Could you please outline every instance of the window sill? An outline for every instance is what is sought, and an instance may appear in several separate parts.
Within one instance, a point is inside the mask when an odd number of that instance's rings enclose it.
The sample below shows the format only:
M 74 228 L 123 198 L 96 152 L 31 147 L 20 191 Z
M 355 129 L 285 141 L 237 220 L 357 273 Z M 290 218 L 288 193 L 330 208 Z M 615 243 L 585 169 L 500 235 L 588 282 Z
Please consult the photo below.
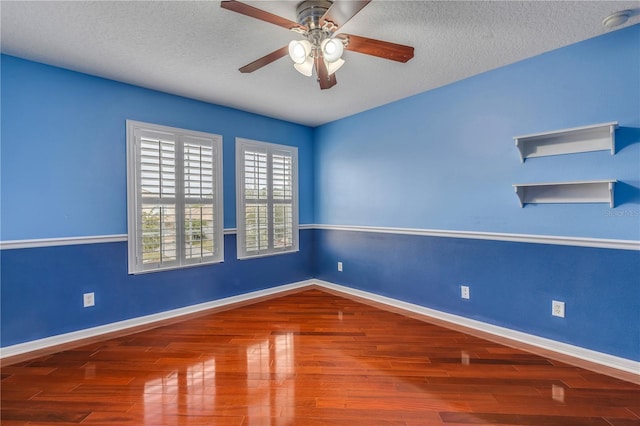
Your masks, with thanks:
M 253 255 L 247 255 L 243 256 L 237 255 L 237 259 L 240 260 L 247 260 L 259 258 L 266 257 L 281 255 L 292 254 L 296 253 L 300 251 L 299 248 L 297 248 L 292 250 L 273 252 L 265 253 Z
M 139 275 L 151 273 L 167 271 L 183 269 L 204 266 L 213 265 L 217 264 L 224 263 L 223 259 L 219 260 L 213 261 L 208 262 L 196 263 L 184 265 L 179 265 L 167 267 L 150 269 L 143 270 L 129 271 L 128 274 L 131 275 Z

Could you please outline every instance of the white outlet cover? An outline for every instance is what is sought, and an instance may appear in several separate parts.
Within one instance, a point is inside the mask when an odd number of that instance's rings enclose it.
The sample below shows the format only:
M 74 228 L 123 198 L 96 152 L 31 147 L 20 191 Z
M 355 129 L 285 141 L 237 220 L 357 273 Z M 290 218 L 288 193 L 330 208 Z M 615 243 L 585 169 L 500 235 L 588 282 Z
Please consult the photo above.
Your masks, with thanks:
M 552 303 L 552 315 L 555 316 L 564 318 L 565 316 L 565 303 L 560 301 L 557 301 L 553 300 Z
M 341 272 L 343 271 L 343 264 L 342 262 L 338 262 L 337 267 L 338 271 Z
M 465 285 L 461 286 L 461 298 L 466 299 L 470 299 L 470 291 L 469 286 L 463 286 Z
M 95 300 L 94 293 L 92 292 L 90 293 L 86 293 L 83 295 L 83 299 L 84 307 L 91 307 L 95 305 Z

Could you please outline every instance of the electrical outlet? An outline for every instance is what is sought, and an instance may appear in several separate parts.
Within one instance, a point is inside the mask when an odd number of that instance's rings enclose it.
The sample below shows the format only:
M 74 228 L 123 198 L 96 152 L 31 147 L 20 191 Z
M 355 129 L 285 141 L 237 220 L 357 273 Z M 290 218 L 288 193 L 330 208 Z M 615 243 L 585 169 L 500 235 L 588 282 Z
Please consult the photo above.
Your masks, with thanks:
M 565 316 L 565 303 L 560 301 L 553 300 L 552 303 L 552 315 L 555 316 L 564 318 Z
M 338 262 L 337 265 L 337 270 L 340 272 L 344 271 L 343 270 L 343 264 L 342 262 Z
M 470 299 L 470 291 L 469 286 L 462 285 L 461 288 L 461 298 L 466 299 Z
M 91 307 L 95 305 L 95 301 L 94 292 L 90 292 L 92 293 L 87 293 L 83 294 L 83 299 L 84 307 Z

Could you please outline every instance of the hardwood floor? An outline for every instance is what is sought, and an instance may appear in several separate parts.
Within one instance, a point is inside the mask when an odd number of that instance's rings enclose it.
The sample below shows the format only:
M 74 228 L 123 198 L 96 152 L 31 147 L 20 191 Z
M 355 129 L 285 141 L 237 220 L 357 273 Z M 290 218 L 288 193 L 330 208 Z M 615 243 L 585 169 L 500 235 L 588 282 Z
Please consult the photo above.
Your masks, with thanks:
M 640 425 L 640 386 L 380 309 L 314 289 L 223 312 L 210 314 L 134 334 L 98 342 L 5 367 L 1 371 L 1 425 L 103 424 L 108 425 L 325 425 L 329 424 L 366 425 L 600 425 L 619 426 Z

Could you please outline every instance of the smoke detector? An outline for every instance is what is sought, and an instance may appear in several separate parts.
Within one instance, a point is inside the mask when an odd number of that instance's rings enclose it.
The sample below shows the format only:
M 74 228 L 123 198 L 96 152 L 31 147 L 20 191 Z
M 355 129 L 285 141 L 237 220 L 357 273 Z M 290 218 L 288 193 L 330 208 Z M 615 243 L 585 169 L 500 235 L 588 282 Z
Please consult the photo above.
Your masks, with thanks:
M 617 27 L 626 23 L 630 16 L 632 12 L 629 10 L 622 10 L 624 11 L 619 11 L 612 14 L 608 16 L 603 19 L 602 24 L 608 29 Z

